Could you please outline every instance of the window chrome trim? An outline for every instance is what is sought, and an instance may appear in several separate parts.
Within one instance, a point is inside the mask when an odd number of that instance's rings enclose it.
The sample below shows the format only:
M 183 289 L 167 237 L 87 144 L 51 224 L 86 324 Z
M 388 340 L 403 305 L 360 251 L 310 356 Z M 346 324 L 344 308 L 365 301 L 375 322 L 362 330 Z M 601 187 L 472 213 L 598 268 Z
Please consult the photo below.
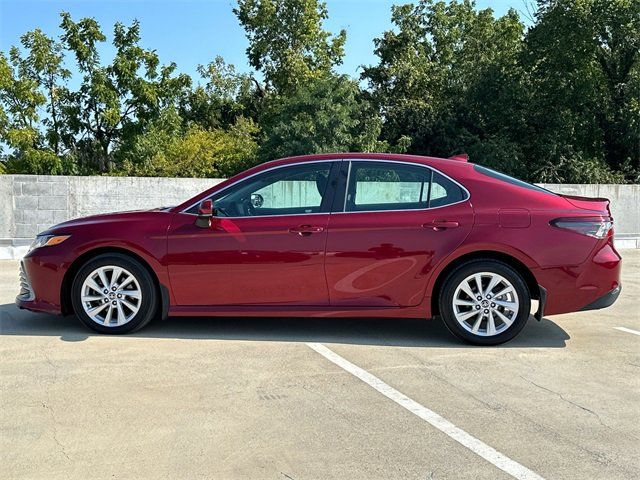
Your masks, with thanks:
M 467 188 L 456 180 L 437 169 L 429 165 L 399 160 L 379 159 L 344 159 L 344 161 L 349 161 L 349 175 L 351 172 L 351 162 L 387 163 L 393 163 L 412 166 L 422 167 L 430 170 L 432 174 L 430 185 L 433 180 L 433 172 L 437 173 L 448 179 L 463 190 L 466 196 L 463 200 L 436 207 L 421 208 L 415 209 L 398 209 L 370 210 L 346 211 L 346 202 L 349 186 L 349 177 L 347 179 L 347 183 L 345 189 L 345 203 L 342 211 L 330 212 L 333 214 L 343 214 L 372 213 L 395 212 L 425 212 L 463 203 L 470 200 L 471 195 Z
M 249 179 L 261 174 L 283 168 L 309 164 L 341 162 L 341 158 L 336 158 L 334 159 L 327 159 L 310 161 L 293 163 L 275 166 L 249 175 L 230 184 L 213 193 L 207 197 L 190 205 L 179 212 L 184 214 L 197 216 L 197 214 L 188 212 L 186 211 L 206 200 L 211 199 L 213 196 Z M 277 217 L 286 216 L 284 215 L 262 215 L 264 216 L 246 217 L 248 216 L 234 217 L 216 217 L 219 218 L 227 218 L 231 219 L 236 218 L 254 218 Z M 320 212 L 316 213 L 311 213 L 297 214 L 300 215 L 315 215 L 325 213 L 331 213 L 329 212 Z
M 391 212 L 425 212 L 463 203 L 470 200 L 471 195 L 466 187 L 448 175 L 429 165 L 401 160 L 379 159 L 370 159 L 336 158 L 329 159 L 306 161 L 275 166 L 252 174 L 228 185 L 199 201 L 192 204 L 178 213 L 197 216 L 195 213 L 186 212 L 201 202 L 240 183 L 263 173 L 283 168 L 307 164 L 341 162 L 349 162 L 349 166 L 347 180 L 345 186 L 343 211 L 338 211 L 274 215 L 241 216 L 239 217 L 216 217 L 227 219 L 266 218 L 274 217 L 293 216 L 320 215 L 325 214 L 329 215 L 336 214 L 378 213 Z M 351 164 L 354 162 L 391 163 L 412 166 L 422 167 L 439 174 L 448 179 L 461 188 L 466 194 L 466 198 L 460 201 L 436 207 L 432 207 L 417 209 L 398 209 L 378 210 L 346 211 L 346 203 L 351 171 Z

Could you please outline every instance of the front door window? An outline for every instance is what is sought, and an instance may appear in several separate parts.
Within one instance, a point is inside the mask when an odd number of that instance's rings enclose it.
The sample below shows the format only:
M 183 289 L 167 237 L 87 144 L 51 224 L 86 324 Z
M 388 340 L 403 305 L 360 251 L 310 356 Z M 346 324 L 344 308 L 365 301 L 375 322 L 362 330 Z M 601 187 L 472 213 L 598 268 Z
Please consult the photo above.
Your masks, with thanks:
M 318 162 L 279 168 L 257 175 L 229 188 L 212 197 L 216 207 L 221 216 L 236 217 L 271 216 L 310 214 L 327 212 L 329 208 L 327 195 L 329 179 L 332 162 Z

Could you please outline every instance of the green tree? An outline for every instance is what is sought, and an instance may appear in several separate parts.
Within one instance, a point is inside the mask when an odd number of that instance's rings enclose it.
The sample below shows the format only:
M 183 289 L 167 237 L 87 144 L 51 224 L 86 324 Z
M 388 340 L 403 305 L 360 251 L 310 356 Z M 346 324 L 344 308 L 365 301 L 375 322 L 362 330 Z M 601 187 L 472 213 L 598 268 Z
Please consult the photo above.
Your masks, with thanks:
M 38 110 L 45 102 L 45 97 L 38 90 L 38 83 L 27 75 L 24 66 L 24 61 L 20 56 L 17 48 L 11 48 L 10 59 L 0 52 L 0 98 L 2 109 L 0 126 L 2 130 L 2 139 L 12 148 L 38 148 L 41 144 L 42 139 L 37 127 L 39 119 Z
M 173 76 L 177 65 L 160 66 L 156 52 L 140 46 L 140 25 L 136 20 L 129 28 L 119 23 L 115 24 L 113 43 L 116 52 L 113 61 L 107 66 L 101 66 L 97 44 L 107 41 L 97 22 L 91 18 L 85 18 L 75 23 L 68 13 L 62 13 L 62 40 L 69 51 L 75 56 L 78 70 L 83 79 L 78 91 L 69 92 L 64 114 L 68 132 L 64 140 L 75 153 L 80 164 L 95 168 L 100 172 L 106 172 L 114 168 L 113 148 L 126 148 L 143 131 L 146 124 L 158 116 L 163 109 L 175 102 L 190 83 L 190 78 L 185 75 Z
M 62 45 L 43 33 L 39 28 L 27 33 L 21 37 L 22 46 L 27 51 L 27 55 L 22 63 L 26 76 L 32 79 L 46 97 L 46 113 L 49 115 L 43 118 L 43 123 L 46 128 L 46 136 L 49 146 L 57 156 L 62 153 L 61 138 L 62 125 L 60 119 L 61 102 L 67 91 L 64 82 L 71 74 L 63 65 L 64 57 L 62 51 Z
M 313 80 L 289 97 L 279 97 L 272 99 L 260 121 L 265 133 L 261 148 L 261 157 L 265 160 L 293 155 L 342 151 L 372 151 L 389 147 L 378 142 L 381 124 L 379 117 L 370 104 L 363 96 L 357 82 L 345 76 L 327 75 Z
M 12 48 L 10 52 L 10 59 L 0 52 L 0 139 L 10 150 L 1 168 L 8 173 L 57 174 L 69 173 L 73 170 L 67 158 L 58 156 L 47 144 L 46 139 L 39 127 L 41 119 L 39 112 L 48 99 L 40 90 L 40 84 L 32 69 L 31 59 L 26 60 L 22 58 L 17 48 Z
M 241 117 L 255 118 L 260 108 L 260 104 L 264 93 L 258 83 L 251 75 L 238 73 L 233 65 L 225 63 L 222 57 L 218 56 L 213 61 L 206 65 L 199 65 L 197 70 L 203 83 L 188 91 L 180 103 L 180 114 L 185 124 L 197 124 L 205 129 L 220 128 L 226 128 L 234 124 Z
M 462 151 L 470 153 L 475 161 L 512 171 L 522 164 L 522 153 L 516 139 L 524 128 L 520 107 L 526 96 L 517 60 L 522 47 L 524 28 L 515 11 L 511 10 L 504 16 L 495 18 L 491 9 L 476 10 L 474 2 L 468 0 L 448 2 L 425 0 L 418 3 L 392 7 L 392 21 L 395 27 L 374 40 L 379 63 L 365 68 L 361 77 L 369 82 L 372 97 L 384 119 L 383 138 L 392 144 L 405 135 L 411 138 L 409 150 L 413 153 L 447 156 Z
M 239 0 L 234 12 L 245 30 L 250 44 L 247 50 L 249 62 L 255 69 L 263 73 L 267 87 L 272 88 L 280 94 L 291 94 L 301 85 L 330 71 L 332 67 L 342 62 L 346 33 L 343 29 L 336 37 L 323 29 L 322 24 L 328 15 L 326 4 L 317 0 Z
M 230 175 L 259 161 L 287 155 L 337 151 L 397 151 L 444 156 L 466 150 L 473 160 L 534 181 L 563 182 L 615 182 L 640 180 L 640 0 L 539 0 L 534 24 L 527 32 L 514 10 L 496 18 L 491 9 L 478 10 L 473 0 L 424 0 L 392 7 L 393 28 L 374 41 L 378 64 L 365 67 L 361 78 L 369 84 L 364 91 L 357 81 L 334 72 L 344 55 L 345 31 L 333 35 L 323 28 L 328 12 L 322 0 L 240 0 L 234 10 L 249 39 L 248 58 L 264 86 L 251 74 L 241 74 L 219 57 L 198 68 L 199 82 L 193 87 L 189 76 L 176 74 L 176 64 L 162 66 L 155 51 L 141 46 L 140 23 L 113 26 L 114 57 L 104 65 L 98 53 L 107 38 L 94 18 L 72 19 L 68 13 L 62 13 L 60 42 L 35 29 L 21 37 L 20 45 L 0 55 L 0 172 L 165 175 Z M 75 82 L 65 67 L 68 56 L 76 60 Z
M 583 171 L 595 176 L 590 179 L 581 175 L 581 180 L 594 182 L 616 180 L 610 171 L 625 171 L 628 179 L 638 179 L 640 169 L 640 0 L 540 0 L 536 23 L 527 36 L 527 49 L 524 64 L 531 73 L 531 88 L 533 93 L 529 106 L 529 120 L 537 135 L 529 154 L 540 159 L 542 164 L 537 174 L 556 181 L 575 181 L 575 174 Z
M 198 125 L 193 125 L 183 130 L 180 116 L 171 108 L 166 110 L 153 122 L 145 133 L 138 135 L 131 149 L 125 154 L 123 162 L 123 173 L 131 175 L 148 176 L 204 177 L 231 176 L 255 164 L 256 160 L 257 145 L 255 139 L 258 129 L 251 120 L 240 117 L 236 123 L 227 129 L 217 128 L 207 130 Z

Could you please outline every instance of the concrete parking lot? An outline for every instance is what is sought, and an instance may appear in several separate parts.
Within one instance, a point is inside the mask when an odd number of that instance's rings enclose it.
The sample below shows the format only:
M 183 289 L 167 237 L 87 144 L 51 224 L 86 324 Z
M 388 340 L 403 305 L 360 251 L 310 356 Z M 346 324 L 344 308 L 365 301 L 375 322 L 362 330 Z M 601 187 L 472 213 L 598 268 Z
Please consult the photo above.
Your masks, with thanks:
M 466 478 L 627 479 L 640 477 L 640 250 L 623 252 L 623 293 L 615 305 L 605 310 L 571 314 L 530 321 L 518 339 L 497 348 L 470 347 L 453 339 L 438 321 L 406 320 L 171 318 L 128 336 L 103 336 L 90 333 L 73 317 L 64 318 L 21 311 L 12 304 L 17 291 L 18 264 L 14 261 L 0 261 L 0 477 L 4 479 L 229 479 L 375 479 L 380 478 L 425 479 Z

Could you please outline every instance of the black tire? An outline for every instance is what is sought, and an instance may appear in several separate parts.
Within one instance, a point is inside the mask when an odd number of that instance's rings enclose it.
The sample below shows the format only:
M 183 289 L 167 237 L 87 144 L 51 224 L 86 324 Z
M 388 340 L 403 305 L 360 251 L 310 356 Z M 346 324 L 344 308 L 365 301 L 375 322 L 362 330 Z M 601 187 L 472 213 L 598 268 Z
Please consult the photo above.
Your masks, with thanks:
M 135 259 L 124 254 L 116 253 L 108 253 L 99 255 L 85 263 L 78 271 L 73 282 L 71 292 L 71 299 L 75 313 L 85 326 L 100 333 L 113 334 L 123 334 L 133 332 L 142 328 L 153 319 L 158 308 L 158 298 L 157 289 L 153 278 L 145 266 Z M 82 286 L 86 278 L 97 269 L 106 266 L 114 266 L 123 268 L 133 275 L 140 286 L 141 296 L 138 312 L 128 322 L 118 326 L 108 326 L 95 322 L 85 311 L 81 297 Z
M 495 260 L 488 259 L 484 260 L 472 260 L 460 266 L 450 273 L 443 284 L 439 298 L 439 311 L 446 326 L 455 337 L 476 345 L 497 345 L 509 341 L 518 335 L 524 327 L 530 315 L 531 305 L 531 297 L 528 287 L 519 273 L 508 264 Z M 464 328 L 456 318 L 453 301 L 456 290 L 469 276 L 482 272 L 498 274 L 511 283 L 516 293 L 519 304 L 517 313 L 509 326 L 500 320 L 501 326 L 504 330 L 494 335 L 486 335 L 476 334 Z M 490 331 L 487 326 L 488 318 L 485 318 L 480 325 L 485 325 L 484 332 Z M 472 308 L 479 308 L 475 307 L 467 307 L 470 313 Z M 485 290 L 488 285 L 484 285 Z

